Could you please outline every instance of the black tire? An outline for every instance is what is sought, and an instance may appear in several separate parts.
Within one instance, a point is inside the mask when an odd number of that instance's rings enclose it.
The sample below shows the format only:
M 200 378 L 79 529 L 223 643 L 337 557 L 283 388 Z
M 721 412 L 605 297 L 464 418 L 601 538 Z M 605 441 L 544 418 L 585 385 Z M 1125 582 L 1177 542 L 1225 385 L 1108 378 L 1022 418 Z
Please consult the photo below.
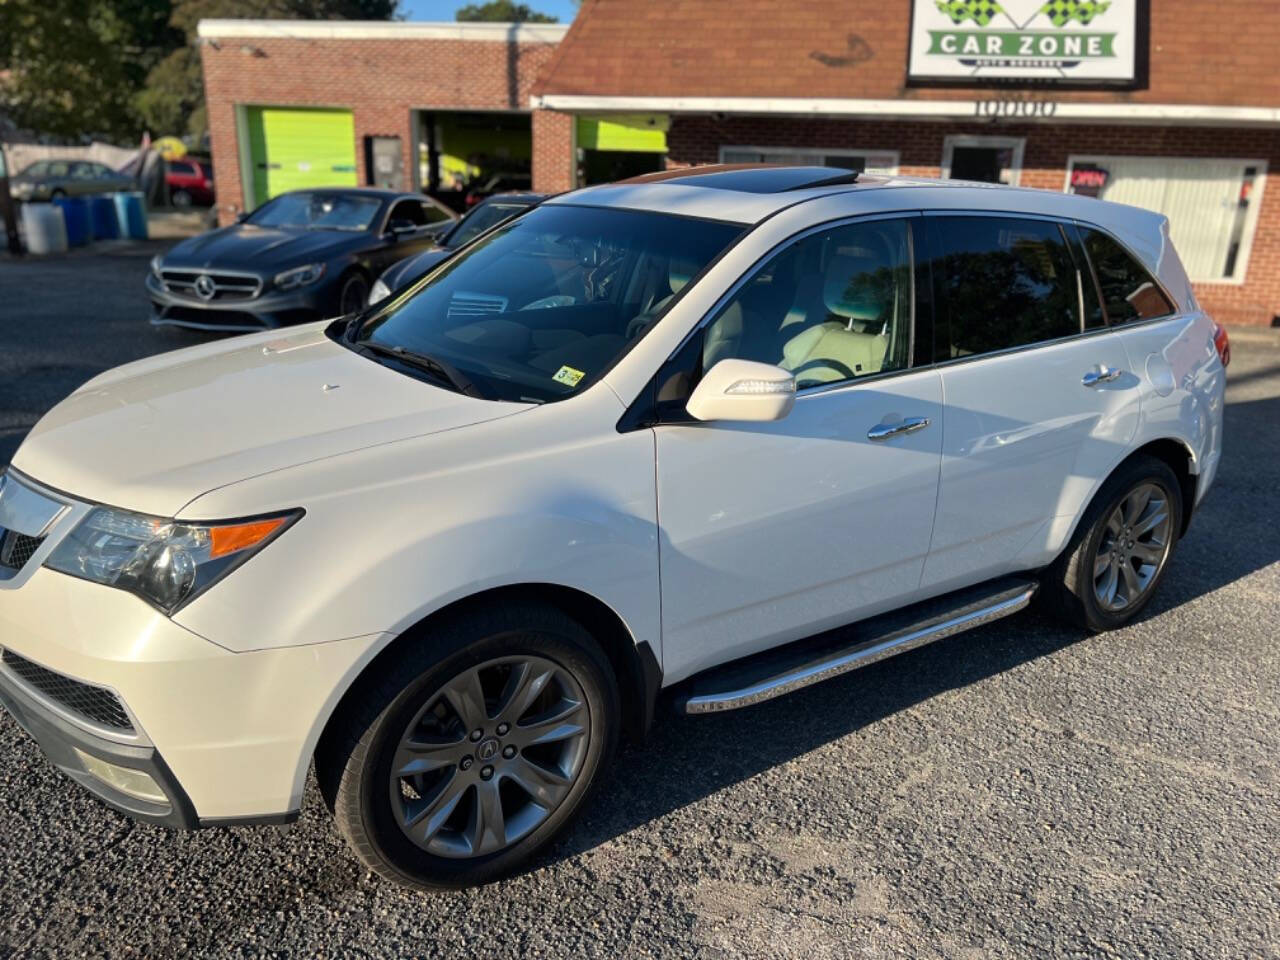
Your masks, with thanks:
M 381 662 L 352 691 L 330 725 L 316 755 L 317 780 L 338 829 L 360 861 L 374 873 L 399 884 L 422 889 L 450 889 L 487 883 L 516 871 L 565 828 L 584 805 L 617 744 L 620 711 L 617 684 L 608 661 L 588 632 L 577 622 L 552 608 L 518 604 L 452 616 Z M 532 831 L 494 852 L 473 856 L 439 856 L 411 840 L 397 817 L 392 798 L 392 761 L 406 734 L 450 681 L 497 659 L 527 656 L 551 662 L 571 675 L 583 694 L 589 722 L 578 770 L 563 798 Z M 450 777 L 477 776 L 479 760 L 451 769 Z M 495 786 L 503 785 L 502 773 L 492 777 Z M 481 789 L 467 795 L 478 803 Z M 480 739 L 476 757 L 490 738 Z
M 1180 484 L 1168 464 L 1147 455 L 1136 455 L 1119 466 L 1103 485 L 1087 509 L 1066 549 L 1042 576 L 1041 601 L 1047 609 L 1070 622 L 1092 632 L 1115 629 L 1131 621 L 1149 603 L 1168 567 L 1176 546 L 1184 510 Z M 1109 549 L 1117 543 L 1108 523 L 1134 492 L 1153 485 L 1164 496 L 1168 514 L 1166 535 L 1161 541 L 1162 557 L 1141 589 L 1120 609 L 1111 609 L 1100 600 L 1095 571 L 1095 563 L 1106 564 Z M 1124 552 L 1124 538 L 1120 538 L 1117 565 L 1134 562 Z M 1100 574 L 1105 585 L 1108 572 Z
M 343 316 L 363 310 L 368 304 L 370 285 L 368 280 L 363 273 L 358 270 L 352 270 L 343 277 L 339 285 L 338 302 L 338 315 Z
M 175 189 L 171 195 L 171 203 L 174 207 L 181 208 L 190 208 L 193 204 L 193 198 L 190 192 L 184 189 Z
M 50 194 L 50 202 L 59 199 L 65 199 L 67 195 L 66 191 L 60 188 L 55 188 Z

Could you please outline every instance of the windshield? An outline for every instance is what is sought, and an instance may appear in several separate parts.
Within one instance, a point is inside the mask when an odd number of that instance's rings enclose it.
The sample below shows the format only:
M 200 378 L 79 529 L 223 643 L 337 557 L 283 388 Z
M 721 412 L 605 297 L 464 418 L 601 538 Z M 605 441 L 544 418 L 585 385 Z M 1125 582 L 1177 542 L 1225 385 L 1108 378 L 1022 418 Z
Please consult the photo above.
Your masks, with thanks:
M 258 226 L 306 229 L 331 229 L 353 231 L 362 231 L 368 228 L 382 205 L 381 198 L 347 194 L 302 192 L 281 195 L 265 204 L 247 218 L 247 222 Z
M 575 394 L 607 369 L 643 333 L 687 283 L 738 236 L 743 226 L 646 212 L 560 205 L 540 206 L 483 237 L 361 323 L 352 339 L 430 356 L 453 366 L 487 396 L 510 401 L 545 402 Z
M 446 246 L 451 249 L 460 247 L 494 225 L 522 210 L 527 208 L 529 204 L 489 203 L 476 208 L 462 220 L 449 237 Z

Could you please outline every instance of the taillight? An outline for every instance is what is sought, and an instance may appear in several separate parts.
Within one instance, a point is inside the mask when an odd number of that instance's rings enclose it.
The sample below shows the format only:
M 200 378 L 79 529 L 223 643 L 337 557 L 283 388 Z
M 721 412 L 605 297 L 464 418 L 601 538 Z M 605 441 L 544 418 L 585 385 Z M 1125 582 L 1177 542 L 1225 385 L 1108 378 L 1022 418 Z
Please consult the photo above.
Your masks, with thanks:
M 1224 368 L 1229 365 L 1231 357 L 1229 339 L 1227 332 L 1223 326 L 1215 322 L 1213 329 L 1213 336 L 1214 344 Z

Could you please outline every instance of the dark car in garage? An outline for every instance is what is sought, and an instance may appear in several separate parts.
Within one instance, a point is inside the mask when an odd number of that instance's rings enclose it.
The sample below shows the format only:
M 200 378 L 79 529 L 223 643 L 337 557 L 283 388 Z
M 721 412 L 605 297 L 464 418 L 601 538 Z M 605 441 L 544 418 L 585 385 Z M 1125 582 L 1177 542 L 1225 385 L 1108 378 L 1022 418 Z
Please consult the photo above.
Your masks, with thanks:
M 455 214 L 424 195 L 371 188 L 328 188 L 294 191 L 277 196 L 234 224 L 188 239 L 152 261 L 146 284 L 153 308 L 151 323 L 217 330 L 254 331 L 347 314 L 364 308 L 373 280 L 391 264 L 433 246 L 437 237 L 454 223 Z

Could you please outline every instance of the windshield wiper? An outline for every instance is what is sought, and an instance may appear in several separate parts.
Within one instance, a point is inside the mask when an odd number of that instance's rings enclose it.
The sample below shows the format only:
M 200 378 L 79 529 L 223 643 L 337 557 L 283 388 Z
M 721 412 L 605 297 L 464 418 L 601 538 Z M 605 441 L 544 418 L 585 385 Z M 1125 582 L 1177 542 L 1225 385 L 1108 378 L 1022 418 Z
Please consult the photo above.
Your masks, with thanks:
M 388 346 L 372 341 L 358 341 L 354 343 L 355 349 L 391 358 L 407 365 L 431 374 L 435 379 L 444 381 L 459 393 L 481 399 L 490 399 L 478 387 L 456 368 L 447 362 L 423 353 L 419 353 L 400 346 Z

